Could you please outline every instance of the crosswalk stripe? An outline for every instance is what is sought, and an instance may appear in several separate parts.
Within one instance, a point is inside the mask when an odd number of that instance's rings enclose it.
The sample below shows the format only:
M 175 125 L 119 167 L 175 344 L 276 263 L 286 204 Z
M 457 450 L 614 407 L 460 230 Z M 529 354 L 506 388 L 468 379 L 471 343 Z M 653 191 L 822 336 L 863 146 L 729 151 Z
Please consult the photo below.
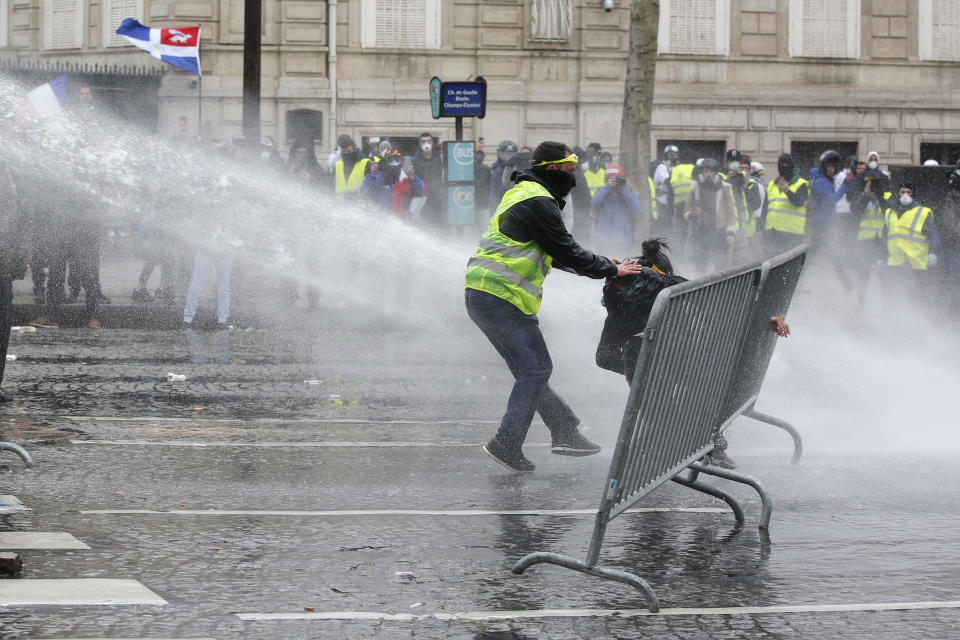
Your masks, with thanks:
M 80 578 L 82 579 L 36 579 L 0 580 L 0 606 L 61 605 L 167 605 L 167 601 L 148 589 L 138 581 L 129 579 Z
M 457 509 L 445 510 L 404 510 L 400 509 L 364 510 L 220 510 L 213 509 L 203 510 L 178 509 L 174 510 L 124 509 L 80 510 L 83 515 L 182 515 L 205 516 L 279 516 L 324 517 L 379 516 L 453 516 L 457 517 L 476 516 L 549 516 L 596 515 L 597 509 L 547 509 L 501 510 Z M 628 513 L 728 513 L 730 509 L 715 507 L 642 507 L 629 509 Z
M 8 495 L 0 495 L 0 515 L 7 515 L 21 513 L 27 513 L 32 512 L 30 508 L 25 506 L 16 496 Z
M 960 601 L 923 601 L 919 602 L 903 602 L 856 604 L 788 605 L 699 608 L 666 608 L 657 613 L 652 613 L 646 609 L 580 609 L 485 611 L 450 613 L 428 613 L 422 614 L 371 612 L 357 611 L 236 613 L 237 617 L 245 621 L 284 620 L 367 620 L 400 621 L 435 620 L 452 621 L 481 621 L 543 618 L 682 616 L 728 616 L 770 614 L 813 613 L 948 609 L 960 609 Z
M 61 550 L 89 549 L 91 548 L 67 532 L 55 532 L 9 531 L 0 533 L 0 549 L 19 550 Z

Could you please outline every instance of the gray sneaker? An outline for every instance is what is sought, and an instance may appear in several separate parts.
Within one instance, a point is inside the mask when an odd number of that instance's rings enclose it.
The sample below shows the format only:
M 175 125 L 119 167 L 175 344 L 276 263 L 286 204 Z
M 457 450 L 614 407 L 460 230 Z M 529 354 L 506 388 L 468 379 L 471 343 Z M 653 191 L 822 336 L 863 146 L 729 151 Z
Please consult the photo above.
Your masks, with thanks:
M 733 470 L 738 469 L 735 461 L 722 450 L 718 449 L 714 449 L 711 453 L 704 457 L 707 464 L 719 467 L 724 469 Z
M 487 444 L 483 446 L 483 450 L 488 456 L 501 465 L 510 470 L 516 472 L 533 472 L 536 466 L 524 456 L 520 448 L 508 448 L 501 444 L 497 438 L 492 438 Z
M 572 431 L 565 434 L 553 435 L 551 452 L 558 455 L 575 456 L 579 457 L 593 455 L 601 451 L 601 447 L 585 438 L 576 428 Z

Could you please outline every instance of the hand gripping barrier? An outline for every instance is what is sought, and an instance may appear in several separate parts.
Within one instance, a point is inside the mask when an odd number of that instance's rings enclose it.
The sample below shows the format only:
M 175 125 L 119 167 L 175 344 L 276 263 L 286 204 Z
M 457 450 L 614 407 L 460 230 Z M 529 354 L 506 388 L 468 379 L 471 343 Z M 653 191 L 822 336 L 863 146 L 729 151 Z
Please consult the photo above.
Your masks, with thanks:
M 644 593 L 650 612 L 660 611 L 656 594 L 643 578 L 620 570 L 596 566 L 608 523 L 668 480 L 722 499 L 730 506 L 738 523 L 744 522 L 744 511 L 732 496 L 697 479 L 703 473 L 746 484 L 756 489 L 762 500 L 761 529 L 767 529 L 773 506 L 760 482 L 749 476 L 698 462 L 713 450 L 715 438 L 742 412 L 752 410 L 775 345 L 775 335 L 767 329 L 770 317 L 784 314 L 795 289 L 805 255 L 804 246 L 763 263 L 736 268 L 670 287 L 658 295 L 643 335 L 643 343 L 585 562 L 560 554 L 544 552 L 530 553 L 515 564 L 512 571 L 518 575 L 534 564 L 549 563 L 634 586 Z M 799 452 L 799 436 L 794 437 Z

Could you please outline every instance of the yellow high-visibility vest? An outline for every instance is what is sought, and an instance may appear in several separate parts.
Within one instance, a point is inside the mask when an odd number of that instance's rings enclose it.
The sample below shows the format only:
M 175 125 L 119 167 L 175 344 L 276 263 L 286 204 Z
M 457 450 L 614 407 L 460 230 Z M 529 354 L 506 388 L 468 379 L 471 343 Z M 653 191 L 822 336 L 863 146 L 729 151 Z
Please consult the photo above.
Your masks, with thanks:
M 541 247 L 537 241 L 518 242 L 500 232 L 500 221 L 512 206 L 527 199 L 538 197 L 553 197 L 546 188 L 536 182 L 526 180 L 518 183 L 506 192 L 492 217 L 476 251 L 467 264 L 465 287 L 489 293 L 509 302 L 526 314 L 531 315 L 538 312 L 542 299 L 542 283 L 551 269 L 552 259 Z
M 933 212 L 928 208 L 918 204 L 898 215 L 894 208 L 888 208 L 885 213 L 885 225 L 887 236 L 888 259 L 887 266 L 899 266 L 908 261 L 913 269 L 920 270 L 926 270 L 929 253 L 929 242 L 927 237 L 921 233 L 927 218 L 933 218 Z
M 363 158 L 355 163 L 350 173 L 349 179 L 345 176 L 344 163 L 342 159 L 335 162 L 335 192 L 339 194 L 347 192 L 354 192 L 358 191 L 364 179 L 369 159 Z
M 650 203 L 651 219 L 656 220 L 659 218 L 658 213 L 658 203 L 656 199 L 655 192 L 655 186 L 652 178 L 648 177 L 651 205 Z
M 583 172 L 589 189 L 591 198 L 595 195 L 598 190 L 604 186 L 606 181 L 605 176 L 605 169 L 599 168 L 596 170 L 592 171 L 588 169 Z
M 874 240 L 882 237 L 885 224 L 885 207 L 884 203 L 892 196 L 891 192 L 885 192 L 883 195 L 883 201 L 879 203 L 876 209 L 870 209 L 863 212 L 859 223 L 858 240 Z
M 692 187 L 694 164 L 691 163 L 677 164 L 671 171 L 669 181 L 670 187 L 673 193 L 673 200 L 675 208 L 684 204 L 687 200 Z
M 804 235 L 805 231 L 806 211 L 805 205 L 800 207 L 794 206 L 788 198 L 786 193 L 779 188 L 776 181 L 771 181 L 767 188 L 767 214 L 764 229 L 773 230 L 800 235 Z M 795 193 L 804 185 L 809 186 L 808 180 L 799 178 L 787 188 L 790 192 Z

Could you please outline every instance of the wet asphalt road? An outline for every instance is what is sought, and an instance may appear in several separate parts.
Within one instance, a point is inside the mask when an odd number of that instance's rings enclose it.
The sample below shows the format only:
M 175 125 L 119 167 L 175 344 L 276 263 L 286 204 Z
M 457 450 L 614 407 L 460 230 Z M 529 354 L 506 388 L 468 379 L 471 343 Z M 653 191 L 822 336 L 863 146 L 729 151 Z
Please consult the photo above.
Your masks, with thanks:
M 627 514 L 610 525 L 602 562 L 636 572 L 653 584 L 664 608 L 798 606 L 801 612 L 640 617 L 607 615 L 565 617 L 575 609 L 641 609 L 644 601 L 628 588 L 547 565 L 516 577 L 508 569 L 528 551 L 551 550 L 583 558 L 593 525 L 590 514 L 545 515 L 449 514 L 453 510 L 593 509 L 598 501 L 627 388 L 610 377 L 575 365 L 582 353 L 556 354 L 556 385 L 590 425 L 587 433 L 607 447 L 592 459 L 551 456 L 543 426 L 533 426 L 528 454 L 539 467 L 531 476 L 512 476 L 481 455 L 479 446 L 493 431 L 506 390 L 501 364 L 476 334 L 461 340 L 463 326 L 389 331 L 372 325 L 348 331 L 199 333 L 131 331 L 50 331 L 14 336 L 5 388 L 18 400 L 0 410 L 8 432 L 48 440 L 28 444 L 37 464 L 31 471 L 5 453 L 0 489 L 21 499 L 34 513 L 4 518 L 0 530 L 68 532 L 92 547 L 81 551 L 24 551 L 24 578 L 134 578 L 169 602 L 168 606 L 11 607 L 0 609 L 0 636 L 7 638 L 141 637 L 216 638 L 463 638 L 497 640 L 529 638 L 948 638 L 960 624 L 960 609 L 809 611 L 815 606 L 960 600 L 960 567 L 955 558 L 959 485 L 952 456 L 808 456 L 798 468 L 789 467 L 789 440 L 777 436 L 772 453 L 754 451 L 733 432 L 733 449 L 743 471 L 762 479 L 776 502 L 769 542 L 757 530 L 757 496 L 736 485 L 727 485 L 747 509 L 747 526 L 736 528 L 731 513 L 672 511 Z M 711 498 L 671 484 L 651 495 L 641 507 L 723 507 Z M 346 612 L 337 620 L 246 620 L 239 613 L 303 613 L 308 606 L 316 612 Z M 435 614 L 547 609 L 563 612 L 497 621 Z M 429 510 L 432 514 L 342 514 L 343 510 Z M 358 612 L 417 615 L 419 619 L 359 619 Z M 186 382 L 167 383 L 167 372 L 187 375 Z

